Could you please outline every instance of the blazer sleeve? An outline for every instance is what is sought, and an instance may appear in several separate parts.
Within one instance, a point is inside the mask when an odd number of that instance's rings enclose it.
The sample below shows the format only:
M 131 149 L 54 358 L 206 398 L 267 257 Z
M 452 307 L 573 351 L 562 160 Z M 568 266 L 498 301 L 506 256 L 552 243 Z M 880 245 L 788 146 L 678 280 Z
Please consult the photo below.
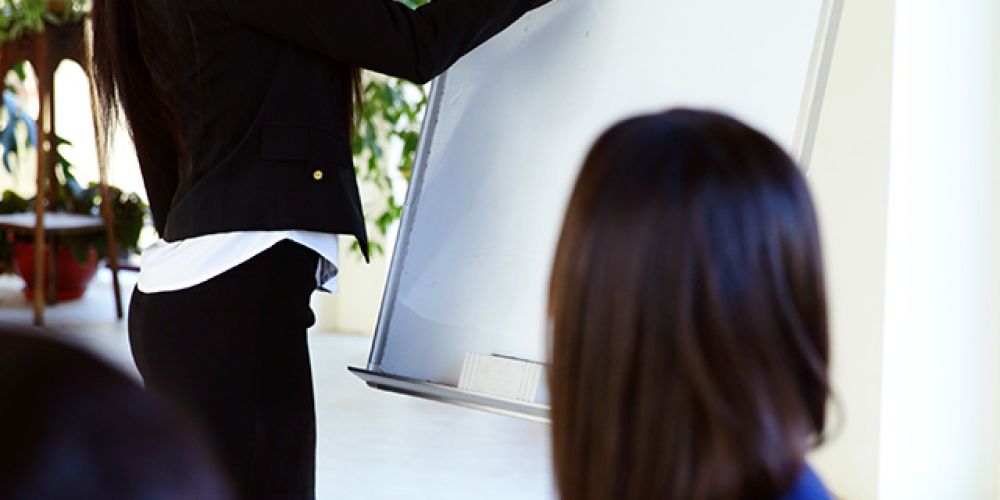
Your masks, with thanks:
M 444 71 L 460 58 L 520 18 L 524 13 L 550 0 L 435 0 L 415 10 L 393 0 L 284 0 L 278 3 L 271 0 L 215 0 L 211 4 L 234 20 L 292 44 L 324 54 L 334 60 L 424 84 Z

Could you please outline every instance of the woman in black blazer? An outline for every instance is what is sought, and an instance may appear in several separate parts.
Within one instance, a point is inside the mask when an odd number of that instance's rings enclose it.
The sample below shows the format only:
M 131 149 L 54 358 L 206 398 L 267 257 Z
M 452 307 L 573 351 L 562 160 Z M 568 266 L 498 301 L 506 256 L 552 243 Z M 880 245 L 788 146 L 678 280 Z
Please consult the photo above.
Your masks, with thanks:
M 313 322 L 308 296 L 335 272 L 337 234 L 354 235 L 367 257 L 368 245 L 349 144 L 354 109 L 359 101 L 359 67 L 423 83 L 441 73 L 456 60 L 547 0 L 438 0 L 415 11 L 389 0 L 94 0 L 94 72 L 103 111 L 109 122 L 122 112 L 132 133 L 156 228 L 163 239 L 147 252 L 130 311 L 130 339 L 137 364 L 149 389 L 169 395 L 203 423 L 242 498 L 313 498 L 314 492 L 315 428 L 312 387 L 305 331 Z

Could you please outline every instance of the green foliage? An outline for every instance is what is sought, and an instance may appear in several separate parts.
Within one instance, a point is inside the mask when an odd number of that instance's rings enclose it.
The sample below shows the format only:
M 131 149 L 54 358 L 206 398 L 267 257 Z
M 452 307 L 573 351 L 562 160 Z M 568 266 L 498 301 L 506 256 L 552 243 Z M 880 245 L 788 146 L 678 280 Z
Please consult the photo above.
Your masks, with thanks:
M 30 32 L 43 30 L 46 24 L 57 24 L 80 19 L 89 9 L 90 0 L 0 0 L 0 42 L 18 38 Z M 63 156 L 61 148 L 72 144 L 57 136 L 55 152 L 55 207 L 47 208 L 81 214 L 100 216 L 101 191 L 99 185 L 93 183 L 83 187 L 73 175 L 73 165 Z M 116 241 L 123 254 L 137 249 L 139 236 L 144 226 L 148 207 L 135 193 L 126 194 L 114 187 L 109 187 L 108 192 L 113 198 L 112 209 L 115 225 Z M 37 147 L 37 133 L 33 121 L 11 92 L 4 95 L 4 111 L 7 115 L 6 125 L 0 132 L 3 144 L 5 169 L 16 175 L 9 155 L 17 156 L 23 150 Z M 95 248 L 100 259 L 107 256 L 106 236 L 102 234 L 63 237 L 62 241 L 78 261 L 85 262 L 90 248 Z M 36 200 L 22 198 L 13 192 L 6 191 L 0 201 L 0 214 L 32 211 Z M 13 237 L 0 231 L 0 273 L 13 256 Z M 20 62 L 11 69 L 16 79 L 23 81 L 27 77 L 24 63 Z M 26 126 L 28 141 L 21 145 L 16 132 L 18 126 Z
M 28 201 L 10 190 L 4 192 L 0 201 L 0 214 L 15 213 L 23 212 L 27 211 L 30 205 Z M 0 230 L 0 273 L 6 272 L 11 270 L 10 263 L 13 257 L 12 235 L 4 230 Z
M 359 179 L 372 185 L 385 201 L 382 211 L 367 213 L 368 223 L 379 231 L 371 239 L 370 244 L 373 254 L 384 254 L 384 241 L 390 228 L 402 216 L 402 200 L 397 199 L 395 182 L 409 183 L 415 162 L 423 116 L 428 102 L 428 88 L 396 78 L 386 77 L 372 72 L 363 72 L 364 103 L 359 115 L 352 142 L 356 169 Z M 391 163 L 386 156 L 386 150 L 391 147 L 394 141 L 399 141 L 402 146 L 399 162 Z M 412 9 L 424 4 L 427 0 L 398 0 Z M 360 250 L 356 241 L 350 248 L 360 256 Z
M 423 114 L 428 101 L 426 88 L 396 78 L 364 73 L 364 103 L 360 113 L 352 144 L 358 178 L 374 187 L 385 202 L 381 211 L 367 214 L 369 223 L 379 231 L 371 240 L 371 250 L 377 254 L 384 253 L 383 242 L 390 228 L 402 216 L 402 204 L 395 194 L 395 182 L 409 182 L 415 162 Z M 385 152 L 395 140 L 400 142 L 402 151 L 398 162 L 391 163 Z M 359 251 L 356 241 L 351 248 Z
M 136 193 L 124 193 L 115 187 L 108 187 L 108 193 L 113 198 L 112 211 L 114 218 L 114 229 L 120 255 L 137 250 L 139 238 L 147 216 L 147 206 Z M 99 184 L 91 183 L 85 188 L 77 186 L 73 189 L 62 190 L 58 203 L 59 209 L 73 213 L 100 216 L 101 193 Z M 61 238 L 60 243 L 68 248 L 77 261 L 83 263 L 87 261 L 89 249 L 94 247 L 99 259 L 107 257 L 107 242 L 105 234 L 101 233 L 66 236 Z M 19 213 L 33 211 L 35 200 L 23 198 L 9 190 L 4 192 L 0 204 L 0 214 Z M 9 264 L 13 254 L 14 237 L 5 231 L 0 231 L 0 271 L 9 270 Z M 29 236 L 22 241 L 32 241 Z
M 27 32 L 35 32 L 42 31 L 46 22 L 56 24 L 79 19 L 88 11 L 90 0 L 0 0 L 0 42 L 18 38 Z
M 91 183 L 83 188 L 73 174 L 73 166 L 60 152 L 61 146 L 71 146 L 70 142 L 57 137 L 56 159 L 56 210 L 85 215 L 100 216 L 101 192 L 99 183 Z M 148 208 L 144 201 L 135 193 L 125 193 L 113 186 L 108 186 L 108 193 L 112 200 L 111 208 L 113 217 L 115 238 L 120 254 L 138 250 L 138 243 L 148 212 Z M 79 262 L 85 262 L 90 246 L 95 248 L 99 258 L 105 258 L 107 254 L 107 242 L 105 233 L 66 237 L 62 240 Z M 29 200 L 33 208 L 33 200 Z

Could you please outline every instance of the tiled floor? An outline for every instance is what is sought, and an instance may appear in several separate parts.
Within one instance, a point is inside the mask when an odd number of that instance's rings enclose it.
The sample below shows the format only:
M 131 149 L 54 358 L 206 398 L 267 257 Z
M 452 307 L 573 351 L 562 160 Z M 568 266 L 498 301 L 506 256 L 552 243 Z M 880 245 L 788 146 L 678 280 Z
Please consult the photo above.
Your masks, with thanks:
M 311 336 L 319 428 L 318 475 L 318 499 L 323 500 L 341 499 L 406 500 L 510 499 L 525 500 L 553 498 L 548 453 L 548 425 L 370 390 L 346 370 L 347 365 L 364 366 L 371 339 L 316 331 Z M 55 306 L 48 311 L 48 325 L 67 332 L 72 339 L 134 374 L 128 347 L 124 323 L 114 321 L 109 275 L 101 274 L 83 301 Z M 18 292 L 21 285 L 16 277 L 0 277 L 0 321 L 30 323 L 30 309 Z M 129 291 L 135 276 L 123 275 Z

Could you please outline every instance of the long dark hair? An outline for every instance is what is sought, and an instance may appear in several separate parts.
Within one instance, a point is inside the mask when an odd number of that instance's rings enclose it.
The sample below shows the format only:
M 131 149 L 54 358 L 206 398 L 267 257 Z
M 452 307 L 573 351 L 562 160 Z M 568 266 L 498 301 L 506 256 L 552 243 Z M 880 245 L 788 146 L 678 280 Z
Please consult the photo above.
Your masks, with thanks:
M 92 77 L 96 88 L 104 130 L 104 148 L 110 144 L 110 133 L 120 116 L 119 110 L 124 114 L 146 182 L 166 187 L 165 192 L 175 192 L 182 174 L 190 170 L 189 151 L 178 114 L 162 83 L 155 78 L 150 63 L 155 56 L 163 65 L 178 65 L 182 63 L 173 48 L 167 27 L 163 25 L 169 18 L 156 15 L 145 2 L 130 0 L 95 0 L 92 7 L 93 39 Z M 172 200 L 150 199 L 153 214 L 166 214 Z M 162 232 L 164 221 L 156 220 L 157 229 Z
M 787 492 L 802 471 L 804 456 L 825 430 L 829 352 L 826 301 L 817 221 L 808 188 L 794 161 L 766 136 L 731 118 L 715 113 L 683 109 L 631 119 L 613 127 L 599 139 L 586 160 L 569 205 L 551 279 L 549 308 L 552 324 L 551 383 L 554 463 L 558 487 L 564 500 L 641 500 L 775 499 Z
M 183 1 L 151 2 L 141 0 L 94 0 L 91 15 L 93 26 L 93 48 L 92 71 L 105 131 L 104 144 L 110 144 L 108 133 L 123 112 L 129 129 L 146 182 L 169 187 L 161 192 L 174 192 L 178 183 L 190 169 L 190 152 L 176 103 L 172 101 L 163 81 L 157 75 L 182 74 L 180 70 L 190 63 L 178 49 L 180 43 L 193 36 Z M 363 97 L 360 68 L 350 66 L 347 70 L 353 84 L 345 97 L 349 110 L 361 107 Z M 166 214 L 171 200 L 150 199 L 154 214 Z M 346 131 L 350 134 L 353 114 L 343 117 Z M 162 230 L 162 221 L 157 221 L 158 229 Z M 186 40 L 196 47 L 196 41 Z

